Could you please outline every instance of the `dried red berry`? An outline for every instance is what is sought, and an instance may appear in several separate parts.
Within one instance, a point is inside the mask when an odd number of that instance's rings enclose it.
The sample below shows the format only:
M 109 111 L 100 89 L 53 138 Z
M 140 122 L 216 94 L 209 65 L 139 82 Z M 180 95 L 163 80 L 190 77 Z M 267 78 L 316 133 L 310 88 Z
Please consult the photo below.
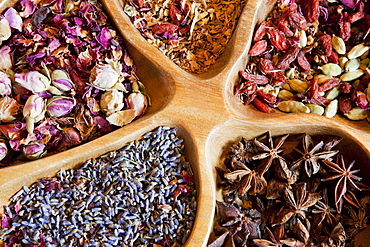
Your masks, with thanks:
M 339 87 L 339 91 L 343 93 L 350 93 L 352 92 L 354 88 L 351 84 L 347 82 L 342 82 L 344 83 L 341 83 Z
M 269 113 L 271 110 L 269 106 L 265 103 L 261 101 L 257 98 L 254 98 L 254 100 L 252 102 L 253 105 L 259 110 L 263 112 Z
M 267 47 L 267 41 L 265 40 L 261 40 L 257 42 L 252 46 L 252 47 L 249 52 L 249 55 L 254 56 L 258 56 L 262 54 L 266 51 Z
M 340 97 L 338 103 L 339 109 L 343 114 L 344 112 L 344 114 L 349 112 L 352 108 L 352 103 L 349 97 Z
M 342 81 L 338 78 L 334 78 L 336 77 L 332 78 L 326 81 L 325 83 L 321 84 L 318 90 L 320 92 L 324 92 L 333 88 L 337 86 Z
M 277 29 L 273 29 L 271 28 L 266 30 L 269 35 L 269 39 L 272 45 L 277 49 L 283 51 L 287 50 L 288 48 L 287 42 L 285 36 L 282 32 Z
M 164 34 L 166 32 L 175 32 L 179 27 L 177 25 L 169 23 L 165 24 L 157 24 L 153 26 L 152 31 L 155 34 Z
M 254 82 L 255 84 L 260 85 L 264 85 L 268 83 L 269 81 L 267 77 L 263 75 L 257 75 L 253 74 L 243 71 L 241 71 L 240 74 L 245 80 Z

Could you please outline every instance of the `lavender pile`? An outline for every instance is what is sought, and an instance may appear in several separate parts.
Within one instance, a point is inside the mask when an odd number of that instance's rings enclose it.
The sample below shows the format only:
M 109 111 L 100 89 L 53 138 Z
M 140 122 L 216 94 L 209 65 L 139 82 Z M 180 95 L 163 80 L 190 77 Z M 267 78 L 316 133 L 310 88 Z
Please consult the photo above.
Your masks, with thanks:
M 144 113 L 148 104 L 144 88 L 135 73 L 136 68 L 123 45 L 123 41 L 113 28 L 98 2 L 91 0 L 74 1 L 70 0 L 61 1 L 49 0 L 38 1 L 22 0 L 13 7 L 6 9 L 0 17 L 0 166 L 10 165 L 16 159 L 37 159 L 49 153 L 62 151 L 70 147 L 89 141 L 129 123 Z
M 177 130 L 166 127 L 160 127 L 155 130 L 147 133 L 139 140 L 131 142 L 120 150 L 111 152 L 98 158 L 87 161 L 81 168 L 59 172 L 55 177 L 42 179 L 29 187 L 24 187 L 11 198 L 11 204 L 5 207 L 6 214 L 2 218 L 2 228 L 0 228 L 0 240 L 4 239 L 5 247 L 18 245 L 23 246 L 155 246 L 181 246 L 187 239 L 191 231 L 196 211 L 196 192 L 191 167 L 183 155 L 183 140 L 177 136 Z
M 369 191 L 370 187 L 360 182 L 359 170 L 354 168 L 356 163 L 333 148 L 342 140 L 337 138 L 318 137 L 313 140 L 310 135 L 304 134 L 301 142 L 287 135 L 274 139 L 269 131 L 264 137 L 248 140 L 243 138 L 232 146 L 225 160 L 225 168 L 217 167 L 223 195 L 223 201 L 217 201 L 217 222 L 214 227 L 214 236 L 210 238 L 209 247 L 226 246 L 288 246 L 302 247 L 306 246 L 333 247 L 352 246 L 351 240 L 368 225 L 370 197 L 363 192 Z

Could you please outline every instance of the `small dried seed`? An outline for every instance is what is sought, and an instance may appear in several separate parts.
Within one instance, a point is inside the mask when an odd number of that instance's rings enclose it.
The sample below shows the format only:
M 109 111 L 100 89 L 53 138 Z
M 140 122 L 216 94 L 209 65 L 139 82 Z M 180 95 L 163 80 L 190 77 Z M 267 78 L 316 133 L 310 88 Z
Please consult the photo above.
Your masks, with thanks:
M 338 64 L 332 63 L 328 63 L 324 65 L 320 67 L 319 67 L 325 75 L 330 76 L 337 76 L 341 74 L 342 73 L 342 69 L 341 68 Z
M 349 60 L 350 59 L 356 58 L 361 56 L 370 49 L 369 48 L 369 47 L 362 44 L 359 44 L 355 46 L 348 52 L 347 56 Z
M 333 100 L 338 97 L 340 93 L 339 86 L 337 86 L 333 88 L 326 93 L 325 98 L 330 101 Z
M 290 100 L 291 98 L 292 96 L 293 98 L 293 93 L 290 92 L 290 91 L 283 89 L 282 91 L 281 89 L 278 95 L 278 98 L 282 100 Z
M 308 83 L 304 81 L 302 81 L 298 79 L 291 79 L 293 80 L 288 80 L 289 86 L 290 84 L 291 89 L 299 93 L 303 93 L 302 94 L 306 92 L 309 86 L 309 83 Z
M 344 69 L 345 68 L 345 64 L 350 60 L 348 58 L 343 56 L 344 57 L 340 57 L 338 60 L 339 64 L 341 67 L 342 68 Z
M 325 109 L 324 114 L 324 116 L 329 117 L 327 118 L 332 118 L 337 113 L 338 107 L 338 100 L 334 99 L 336 100 L 331 101 L 327 106 Z
M 323 74 L 319 74 L 315 76 L 315 78 L 317 81 L 317 82 L 319 85 L 324 83 L 330 79 L 333 77 L 331 77 Z
M 297 113 L 309 113 L 310 111 L 310 109 L 302 103 L 297 101 L 282 101 L 277 104 L 277 108 L 282 111 L 284 112 Z
M 348 72 L 345 73 L 340 76 L 340 79 L 345 82 L 348 81 L 352 81 L 359 78 L 360 77 L 364 74 L 364 71 L 360 69 L 358 69 Z
M 310 113 L 318 114 L 319 115 L 323 115 L 324 113 L 324 107 L 320 106 L 321 105 L 311 104 L 306 104 L 306 106 L 310 109 Z
M 356 108 L 352 108 L 349 112 L 344 114 L 348 119 L 353 120 L 363 120 L 367 118 L 369 116 L 370 110 L 365 110 L 359 107 L 354 107 Z
M 360 60 L 356 58 L 352 59 L 346 62 L 345 67 L 344 65 L 344 70 L 347 72 L 353 71 L 359 68 L 360 66 Z
M 338 36 L 333 35 L 332 40 L 332 45 L 334 49 L 337 53 L 342 55 L 346 53 L 346 47 L 345 43 L 342 38 L 341 38 Z

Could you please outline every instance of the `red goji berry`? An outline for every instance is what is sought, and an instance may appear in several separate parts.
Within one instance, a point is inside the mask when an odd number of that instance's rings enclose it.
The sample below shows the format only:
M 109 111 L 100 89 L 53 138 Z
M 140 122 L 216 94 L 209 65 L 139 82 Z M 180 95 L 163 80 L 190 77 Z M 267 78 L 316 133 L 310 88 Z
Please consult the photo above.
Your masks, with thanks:
M 235 87 L 234 94 L 235 95 L 244 94 L 248 94 L 246 95 L 252 94 L 256 91 L 257 87 L 255 83 L 248 81 L 243 83 L 242 83 Z
M 282 32 L 277 29 L 270 29 L 272 28 L 266 30 L 269 35 L 269 39 L 272 45 L 277 49 L 283 51 L 287 50 L 288 48 L 287 42 L 285 36 Z
M 297 56 L 297 61 L 299 66 L 303 69 L 304 73 L 308 73 L 310 72 L 311 66 L 306 57 L 305 58 L 305 54 L 301 51 L 300 51 Z
M 260 85 L 264 85 L 268 83 L 269 81 L 267 77 L 263 75 L 257 75 L 253 74 L 243 71 L 241 71 L 240 74 L 245 80 L 254 82 L 255 84 Z
M 328 58 L 331 55 L 332 51 L 332 46 L 331 35 L 323 33 L 323 34 L 320 35 L 317 40 L 325 54 Z
M 267 45 L 267 41 L 265 40 L 261 40 L 257 42 L 252 46 L 252 47 L 249 52 L 249 55 L 254 56 L 258 56 L 262 54 L 266 51 Z
M 272 94 L 268 93 L 266 93 L 262 90 L 258 90 L 257 92 L 257 96 L 260 100 L 265 102 L 269 104 L 275 104 L 276 102 L 276 96 Z
M 308 96 L 312 99 L 317 98 L 318 94 L 318 92 L 319 86 L 316 78 L 312 79 L 310 83 L 310 87 L 308 92 Z
M 354 88 L 351 84 L 347 82 L 342 82 L 344 83 L 341 83 L 339 87 L 339 91 L 343 93 L 350 93 L 352 92 Z
M 319 5 L 319 0 L 301 0 L 297 2 L 301 7 L 303 14 L 308 23 L 315 23 L 318 19 L 320 14 Z
M 260 41 L 263 38 L 267 31 L 267 29 L 272 27 L 274 26 L 270 23 L 266 21 L 263 21 L 259 26 L 254 35 L 253 41 L 256 42 Z
M 338 103 L 338 107 L 341 112 L 344 113 L 344 114 L 349 112 L 352 108 L 352 103 L 349 97 L 345 97 L 341 96 L 343 97 L 339 97 Z
M 331 78 L 319 86 L 319 87 L 318 91 L 320 92 L 324 92 L 333 88 L 337 86 L 342 81 L 338 78 L 334 78 L 336 77 L 332 78 Z
M 306 30 L 307 28 L 307 21 L 305 17 L 298 11 L 297 4 L 291 4 L 287 9 L 290 22 L 293 26 L 297 26 L 299 29 Z
M 292 46 L 288 51 L 284 53 L 278 63 L 277 68 L 284 70 L 288 69 L 291 63 L 296 60 L 298 54 L 300 50 L 298 46 Z
M 181 12 L 177 7 L 172 4 L 170 4 L 169 7 L 169 15 L 172 21 L 172 23 L 178 25 L 180 23 L 180 19 L 177 18 L 180 16 L 181 16 Z
M 152 31 L 155 34 L 164 34 L 166 32 L 174 32 L 180 27 L 178 26 L 177 25 L 168 23 L 169 24 L 157 24 L 153 26 Z
M 259 110 L 263 112 L 269 113 L 271 110 L 269 106 L 265 103 L 261 101 L 257 98 L 254 98 L 254 100 L 252 102 L 253 105 Z
M 292 31 L 287 27 L 286 23 L 285 23 L 281 21 L 280 20 L 277 26 L 278 29 L 283 32 L 286 36 L 287 37 L 293 37 L 294 35 L 293 31 Z

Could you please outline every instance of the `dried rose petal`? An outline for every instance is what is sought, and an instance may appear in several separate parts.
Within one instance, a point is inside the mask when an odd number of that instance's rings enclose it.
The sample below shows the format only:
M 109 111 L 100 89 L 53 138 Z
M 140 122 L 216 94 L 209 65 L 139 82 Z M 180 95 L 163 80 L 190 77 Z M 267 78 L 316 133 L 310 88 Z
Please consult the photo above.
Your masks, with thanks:
M 18 31 L 22 31 L 22 27 L 23 23 L 22 19 L 18 12 L 13 8 L 11 7 L 12 8 L 8 8 L 6 12 L 4 13 L 4 17 L 8 20 L 10 27 L 11 27 L 18 30 Z
M 8 154 L 8 148 L 5 142 L 5 141 L 0 138 L 0 161 L 4 159 Z
M 33 14 L 36 8 L 36 6 L 33 1 L 34 0 L 23 0 L 20 2 L 23 11 L 19 13 L 21 17 L 26 18 Z
M 132 109 L 127 109 L 129 110 L 125 110 L 114 113 L 107 117 L 107 119 L 111 124 L 119 126 L 123 126 L 126 125 L 134 120 L 136 116 L 136 111 Z
M 1 43 L 1 42 L 9 39 L 11 35 L 11 29 L 10 25 L 8 21 L 5 17 L 1 16 L 0 17 L 0 45 Z
M 33 160 L 38 159 L 46 154 L 45 145 L 40 143 L 34 143 L 26 145 L 25 145 L 23 149 L 23 154 L 24 152 L 25 157 L 31 160 Z

